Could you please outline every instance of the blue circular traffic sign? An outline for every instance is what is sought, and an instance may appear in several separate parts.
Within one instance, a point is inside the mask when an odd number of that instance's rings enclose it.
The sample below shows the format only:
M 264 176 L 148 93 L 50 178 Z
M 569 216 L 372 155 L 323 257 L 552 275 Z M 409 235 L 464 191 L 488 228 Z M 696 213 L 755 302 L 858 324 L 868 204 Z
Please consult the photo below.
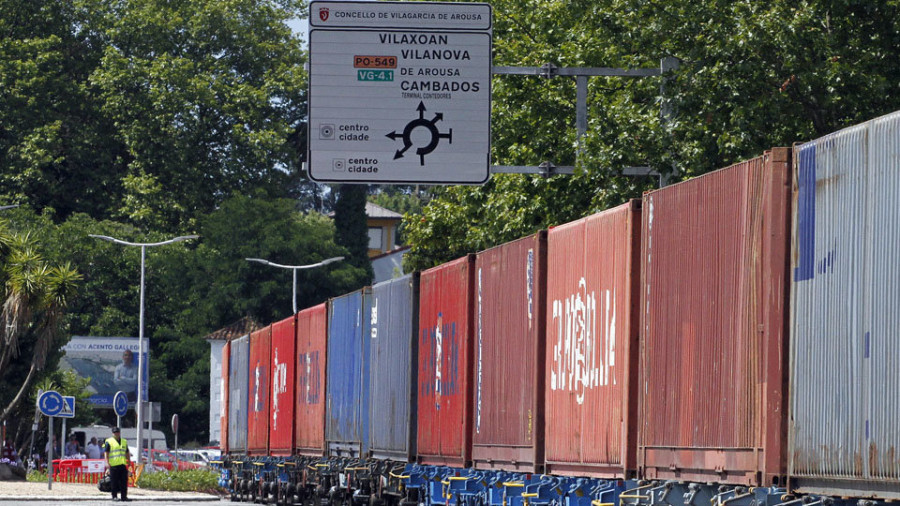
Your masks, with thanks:
M 127 394 L 119 390 L 114 397 L 113 404 L 114 410 L 117 416 L 125 416 L 127 412 L 128 407 L 128 403 Z
M 63 410 L 63 398 L 57 391 L 45 391 L 40 396 L 38 400 L 38 406 L 41 412 L 46 416 L 56 416 Z

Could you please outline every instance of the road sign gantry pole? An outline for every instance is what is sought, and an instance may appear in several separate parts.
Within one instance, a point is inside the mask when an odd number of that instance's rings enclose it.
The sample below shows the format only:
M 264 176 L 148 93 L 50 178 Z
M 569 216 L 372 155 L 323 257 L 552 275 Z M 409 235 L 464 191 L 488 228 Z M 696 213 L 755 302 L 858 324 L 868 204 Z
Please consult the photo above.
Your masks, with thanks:
M 547 78 L 570 76 L 576 78 L 576 123 L 578 147 L 576 154 L 576 160 L 580 159 L 582 152 L 581 140 L 587 129 L 587 94 L 589 77 L 625 77 L 634 78 L 664 76 L 666 72 L 676 69 L 678 65 L 678 58 L 669 57 L 661 59 L 660 68 L 641 68 L 631 69 L 600 67 L 558 67 L 549 63 L 539 67 L 492 66 L 492 75 L 529 75 Z M 558 174 L 574 174 L 575 166 L 555 166 L 551 161 L 545 161 L 537 166 L 504 166 L 496 165 L 490 167 L 491 173 L 512 173 L 539 174 L 547 177 Z M 622 173 L 631 176 L 659 176 L 661 188 L 668 182 L 669 177 L 647 167 L 628 167 Z M 672 116 L 671 106 L 664 100 L 661 114 L 663 121 L 668 121 Z M 665 83 L 660 86 L 661 94 L 665 94 Z

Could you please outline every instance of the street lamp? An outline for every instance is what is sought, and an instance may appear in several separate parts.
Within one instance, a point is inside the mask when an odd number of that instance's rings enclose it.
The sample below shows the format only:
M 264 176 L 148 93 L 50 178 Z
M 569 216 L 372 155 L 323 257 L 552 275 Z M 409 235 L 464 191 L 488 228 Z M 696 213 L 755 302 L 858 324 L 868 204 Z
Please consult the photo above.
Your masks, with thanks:
M 138 464 L 142 463 L 143 436 L 142 432 L 143 424 L 143 392 L 144 388 L 143 381 L 144 370 L 143 366 L 144 344 L 144 289 L 146 248 L 165 245 L 198 238 L 197 235 L 180 236 L 164 241 L 152 243 L 137 243 L 120 240 L 109 236 L 89 234 L 90 237 L 99 239 L 127 246 L 141 247 L 140 305 L 139 316 L 139 343 L 138 366 L 137 403 L 137 460 Z
M 294 314 L 298 313 L 297 306 L 297 270 L 302 270 L 314 268 L 326 265 L 330 263 L 336 262 L 344 259 L 344 256 L 340 256 L 327 259 L 317 263 L 308 265 L 294 266 L 283 265 L 271 262 L 267 260 L 256 258 L 245 258 L 246 261 L 261 263 L 265 265 L 292 270 L 293 274 L 293 290 L 292 305 Z
M 19 207 L 19 204 L 14 204 L 12 205 L 8 205 L 0 206 L 0 211 L 10 209 Z

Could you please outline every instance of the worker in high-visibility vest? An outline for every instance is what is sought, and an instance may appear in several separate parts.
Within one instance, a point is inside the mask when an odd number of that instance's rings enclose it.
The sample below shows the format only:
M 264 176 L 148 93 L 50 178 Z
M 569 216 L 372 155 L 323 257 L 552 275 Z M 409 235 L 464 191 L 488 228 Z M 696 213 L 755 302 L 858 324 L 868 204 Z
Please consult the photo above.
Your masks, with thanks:
M 113 427 L 112 431 L 113 435 L 105 441 L 104 447 L 106 455 L 106 459 L 109 466 L 110 479 L 112 487 L 111 491 L 113 500 L 130 501 L 127 497 L 128 479 L 128 470 L 127 465 L 130 459 L 130 452 L 125 439 L 120 437 L 120 427 Z M 116 496 L 121 495 L 121 500 Z

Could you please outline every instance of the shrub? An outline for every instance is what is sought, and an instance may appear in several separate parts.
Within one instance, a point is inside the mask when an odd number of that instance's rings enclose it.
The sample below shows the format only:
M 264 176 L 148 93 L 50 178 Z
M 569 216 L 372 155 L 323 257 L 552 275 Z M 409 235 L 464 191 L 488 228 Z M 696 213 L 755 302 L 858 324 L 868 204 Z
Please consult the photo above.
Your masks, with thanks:
M 156 490 L 191 492 L 200 492 L 218 494 L 226 492 L 218 484 L 219 473 L 213 470 L 205 469 L 195 469 L 193 470 L 171 471 L 163 471 L 151 473 L 145 472 L 141 474 L 137 487 Z

